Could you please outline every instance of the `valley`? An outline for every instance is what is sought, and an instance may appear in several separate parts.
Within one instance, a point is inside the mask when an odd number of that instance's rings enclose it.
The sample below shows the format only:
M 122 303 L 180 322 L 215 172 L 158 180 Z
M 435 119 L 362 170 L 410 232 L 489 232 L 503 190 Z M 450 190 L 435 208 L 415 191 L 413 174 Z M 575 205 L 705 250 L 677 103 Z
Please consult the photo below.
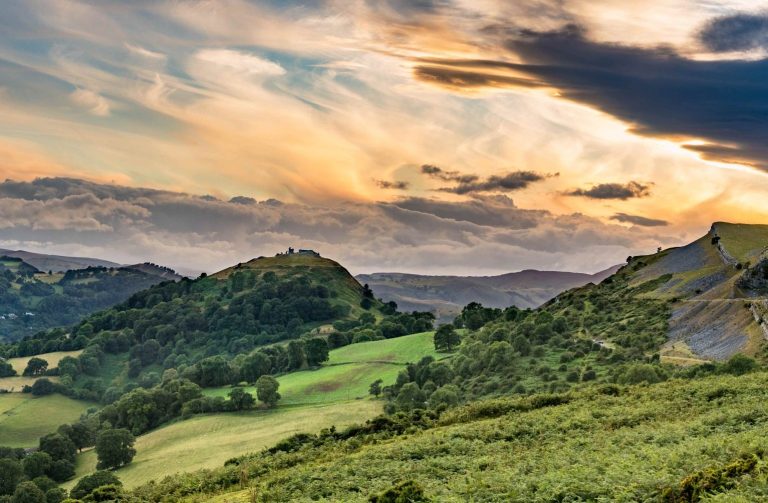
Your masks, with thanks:
M 740 286 L 761 262 L 763 232 L 720 223 L 706 236 L 686 246 L 634 258 L 602 281 L 572 287 L 534 308 L 494 307 L 471 301 L 435 331 L 433 314 L 398 312 L 396 304 L 379 299 L 336 262 L 313 255 L 288 254 L 254 259 L 214 274 L 156 285 L 105 311 L 92 314 L 71 329 L 85 348 L 67 349 L 70 337 L 55 329 L 7 348 L 7 354 L 37 345 L 58 351 L 9 358 L 6 364 L 19 374 L 27 372 L 35 357 L 45 359 L 49 368 L 40 374 L 2 378 L 20 388 L 0 396 L 5 446 L 33 447 L 37 438 L 55 431 L 64 420 L 73 428 L 95 429 L 92 439 L 111 428 L 123 428 L 133 439 L 135 454 L 126 465 L 113 467 L 127 497 L 159 502 L 162 494 L 194 494 L 195 501 L 309 501 L 321 497 L 361 502 L 406 480 L 436 500 L 492 499 L 501 494 L 513 500 L 551 500 L 562 486 L 569 497 L 634 499 L 676 493 L 691 473 L 740 460 L 738 450 L 761 456 L 746 440 L 763 430 L 758 381 L 764 354 L 762 330 L 754 313 L 765 292 Z M 63 489 L 72 490 L 96 471 L 99 457 L 91 439 L 72 459 L 74 474 L 61 481 Z M 626 485 L 624 471 L 614 469 L 619 445 L 632 446 L 624 461 L 634 467 L 644 458 L 643 474 L 627 493 L 615 489 Z M 721 412 L 704 399 L 681 417 L 679 393 L 699 395 L 714 386 L 718 401 L 737 400 Z M 741 437 L 723 427 L 701 435 L 696 425 L 709 424 L 718 413 L 725 424 L 744 414 L 754 418 Z M 663 427 L 671 434 L 642 448 L 636 438 Z M 262 390 L 263 376 L 274 376 L 278 397 L 269 402 Z M 722 438 L 743 446 L 712 455 L 708 446 Z M 58 417 L 26 420 L 48 406 L 62 410 Z M 743 483 L 722 486 L 752 494 L 751 470 Z M 595 473 L 574 462 L 582 454 L 604 478 L 594 483 Z M 255 477 L 244 492 L 231 478 L 236 466 L 238 479 Z M 501 465 L 517 474 L 513 485 L 498 476 Z M 284 473 L 278 453 L 297 458 Z M 40 379 L 53 383 L 42 396 L 35 395 Z M 682 462 L 669 463 L 683 452 L 699 453 Z M 563 458 L 548 457 L 553 445 L 561 446 Z M 514 443 L 515 460 L 504 454 Z M 478 451 L 468 438 L 486 445 Z M 610 424 L 610 434 L 598 436 Z

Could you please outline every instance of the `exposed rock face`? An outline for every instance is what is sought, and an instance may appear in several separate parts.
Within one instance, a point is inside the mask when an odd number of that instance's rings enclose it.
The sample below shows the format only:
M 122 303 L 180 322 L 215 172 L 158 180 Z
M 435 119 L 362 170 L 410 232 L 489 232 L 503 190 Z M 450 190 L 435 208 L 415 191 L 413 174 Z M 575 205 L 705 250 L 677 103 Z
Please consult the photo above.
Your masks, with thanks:
M 757 264 L 744 272 L 737 282 L 737 286 L 745 290 L 756 292 L 764 293 L 768 292 L 768 258 L 762 258 Z

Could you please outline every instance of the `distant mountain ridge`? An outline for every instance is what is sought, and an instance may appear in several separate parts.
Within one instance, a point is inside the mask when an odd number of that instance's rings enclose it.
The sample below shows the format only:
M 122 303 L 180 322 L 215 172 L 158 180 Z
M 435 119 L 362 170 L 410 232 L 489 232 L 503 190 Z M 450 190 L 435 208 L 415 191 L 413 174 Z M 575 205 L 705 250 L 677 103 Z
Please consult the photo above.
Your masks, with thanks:
M 44 272 L 50 271 L 55 272 L 64 272 L 68 270 L 83 269 L 90 267 L 121 267 L 121 264 L 105 260 L 86 257 L 77 257 L 36 253 L 23 250 L 0 249 L 0 256 L 14 257 L 18 258 Z
M 523 308 L 535 308 L 551 299 L 563 291 L 591 283 L 598 283 L 616 272 L 620 266 L 618 265 L 594 274 L 554 271 L 525 270 L 493 276 L 436 276 L 402 273 L 378 273 L 357 275 L 357 279 L 362 283 L 367 283 L 378 297 L 385 301 L 395 301 L 402 311 L 425 310 L 434 312 L 440 320 L 447 321 L 457 314 L 463 307 L 471 302 L 478 302 L 487 307 L 502 308 L 512 306 Z

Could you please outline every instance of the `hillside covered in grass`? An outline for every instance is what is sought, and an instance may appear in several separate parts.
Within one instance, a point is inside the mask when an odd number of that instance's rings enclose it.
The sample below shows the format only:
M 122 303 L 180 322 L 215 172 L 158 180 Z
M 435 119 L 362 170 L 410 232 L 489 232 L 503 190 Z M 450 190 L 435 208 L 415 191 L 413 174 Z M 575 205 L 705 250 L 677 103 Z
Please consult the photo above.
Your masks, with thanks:
M 165 479 L 136 489 L 129 495 L 137 501 L 281 502 L 286 501 L 363 501 L 409 482 L 429 501 L 758 501 L 766 498 L 766 453 L 763 439 L 768 432 L 765 383 L 768 373 L 739 376 L 723 375 L 694 380 L 676 380 L 650 386 L 593 386 L 574 392 L 477 402 L 436 416 L 414 413 L 373 421 L 358 427 L 301 438 L 237 460 L 218 470 Z
M 332 350 L 328 361 L 318 368 L 288 373 L 277 377 L 281 397 L 276 408 L 200 415 L 171 423 L 137 437 L 136 446 L 137 453 L 132 463 L 115 471 L 126 487 L 133 487 L 163 475 L 222 466 L 226 460 L 272 446 L 281 440 L 298 433 L 316 433 L 332 426 L 339 428 L 370 419 L 382 413 L 383 401 L 370 399 L 369 390 L 371 382 L 381 379 L 384 385 L 392 385 L 407 363 L 427 358 L 439 359 L 447 356 L 435 351 L 431 333 L 427 332 L 392 339 L 359 343 Z M 96 453 L 91 450 L 78 455 L 76 468 L 78 478 L 96 470 Z M 202 389 L 203 396 L 225 400 L 233 389 L 232 385 Z M 246 392 L 257 397 L 256 386 L 239 386 Z M 76 478 L 67 483 L 67 487 L 75 486 Z

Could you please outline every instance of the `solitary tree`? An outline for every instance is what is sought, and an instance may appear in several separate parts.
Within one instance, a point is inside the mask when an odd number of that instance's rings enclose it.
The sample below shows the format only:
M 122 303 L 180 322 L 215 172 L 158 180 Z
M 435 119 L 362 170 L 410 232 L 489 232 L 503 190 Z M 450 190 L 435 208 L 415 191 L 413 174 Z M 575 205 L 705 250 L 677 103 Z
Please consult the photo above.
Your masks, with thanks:
M 460 337 L 452 324 L 446 324 L 440 326 L 435 333 L 434 338 L 434 343 L 436 350 L 444 350 L 451 351 L 454 347 L 458 345 L 460 341 Z
M 48 363 L 46 360 L 36 357 L 32 357 L 28 362 L 26 367 L 22 374 L 25 376 L 33 376 L 40 375 L 44 374 L 48 367 Z
M 95 448 L 98 460 L 97 469 L 113 469 L 127 464 L 131 462 L 136 453 L 134 446 L 135 438 L 127 429 L 112 429 L 104 431 L 98 435 Z
M 369 387 L 369 394 L 370 394 L 376 397 L 379 397 L 382 392 L 382 386 L 383 380 L 381 379 L 377 379 L 377 380 L 371 383 Z
M 266 375 L 259 377 L 256 383 L 257 393 L 257 398 L 269 407 L 274 407 L 277 403 L 277 402 L 281 397 L 278 392 L 279 384 L 277 380 L 271 376 Z

